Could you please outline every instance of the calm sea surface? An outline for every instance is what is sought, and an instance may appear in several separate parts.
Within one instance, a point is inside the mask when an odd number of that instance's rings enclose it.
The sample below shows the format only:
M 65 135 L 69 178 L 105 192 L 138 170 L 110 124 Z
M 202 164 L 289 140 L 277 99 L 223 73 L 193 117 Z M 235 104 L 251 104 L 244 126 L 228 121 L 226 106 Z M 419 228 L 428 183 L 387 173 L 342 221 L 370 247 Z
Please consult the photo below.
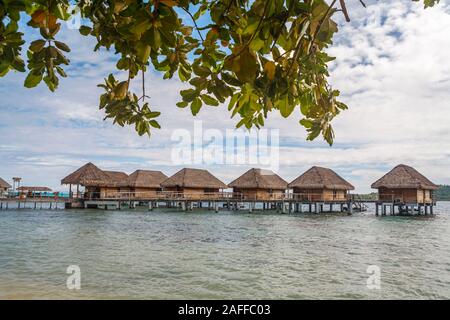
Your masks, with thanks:
M 102 299 L 106 298 L 159 299 L 285 299 L 318 298 L 347 299 L 353 298 L 376 299 L 436 299 L 450 298 L 450 202 L 440 202 L 435 210 L 438 215 L 423 217 L 376 217 L 372 210 L 366 213 L 349 216 L 341 214 L 308 214 L 244 213 L 196 211 L 192 213 L 161 211 L 65 211 L 25 210 L 0 212 L 0 299 L 70 298 Z M 67 270 L 68 265 L 78 265 L 81 270 L 81 290 L 72 291 L 66 288 Z M 367 289 L 367 267 L 375 264 L 381 269 L 381 289 Z

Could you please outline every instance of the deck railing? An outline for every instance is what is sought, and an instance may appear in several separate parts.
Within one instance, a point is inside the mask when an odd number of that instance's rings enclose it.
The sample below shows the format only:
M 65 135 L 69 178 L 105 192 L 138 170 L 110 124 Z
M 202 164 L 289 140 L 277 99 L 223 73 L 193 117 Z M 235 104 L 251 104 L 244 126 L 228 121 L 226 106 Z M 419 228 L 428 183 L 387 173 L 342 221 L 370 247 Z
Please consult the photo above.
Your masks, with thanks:
M 403 195 L 385 194 L 379 194 L 377 198 L 379 202 L 400 203 L 410 202 L 419 203 L 430 203 L 435 204 L 436 202 L 435 195 L 431 193 L 430 199 L 422 199 L 422 201 L 418 201 L 418 198 L 414 201 L 409 200 L 405 199 Z
M 251 195 L 234 192 L 216 192 L 188 193 L 176 191 L 163 191 L 151 192 L 145 191 L 141 192 L 125 191 L 111 191 L 107 192 L 88 192 L 80 194 L 80 198 L 87 199 L 118 200 L 122 200 L 137 201 L 141 200 L 146 201 L 152 200 L 157 201 L 175 201 L 179 200 L 206 201 L 236 201 L 240 202 L 245 201 L 292 201 L 315 202 L 324 202 L 328 201 L 345 202 L 352 200 L 352 195 L 348 194 L 344 196 L 334 197 L 325 196 L 320 193 L 276 193 L 264 195 Z

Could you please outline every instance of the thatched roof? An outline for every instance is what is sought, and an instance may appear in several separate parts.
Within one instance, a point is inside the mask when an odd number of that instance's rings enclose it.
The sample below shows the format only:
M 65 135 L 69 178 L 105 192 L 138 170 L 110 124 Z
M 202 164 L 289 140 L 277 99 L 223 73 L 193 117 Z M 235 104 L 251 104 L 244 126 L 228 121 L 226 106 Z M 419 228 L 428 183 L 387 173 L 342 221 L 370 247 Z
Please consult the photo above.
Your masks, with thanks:
M 376 189 L 384 187 L 385 188 L 405 188 L 422 189 L 435 190 L 439 187 L 433 183 L 415 169 L 409 166 L 401 164 L 397 166 L 378 180 L 372 184 L 372 188 Z
M 74 172 L 61 180 L 61 184 L 71 184 L 90 185 L 94 185 L 97 183 L 111 179 L 106 173 L 90 162 L 78 169 Z
M 21 186 L 16 189 L 19 191 L 37 192 L 48 192 L 52 191 L 51 189 L 47 187 L 37 186 Z
M 225 184 L 210 173 L 206 170 L 188 168 L 184 168 L 173 175 L 161 183 L 161 187 L 175 187 L 198 188 L 224 189 L 228 187 Z
M 272 171 L 254 168 L 249 170 L 239 177 L 227 185 L 231 188 L 250 189 L 279 189 L 283 190 L 287 188 L 287 182 L 279 176 Z
M 105 173 L 110 177 L 110 180 L 116 183 L 121 183 L 126 180 L 128 179 L 128 175 L 124 172 L 114 171 L 102 171 Z
M 290 188 L 319 189 L 346 190 L 354 190 L 354 186 L 345 180 L 335 172 L 331 169 L 320 167 L 314 166 L 308 170 L 300 176 L 291 182 L 288 186 Z
M 117 171 L 103 171 L 103 173 L 107 176 L 101 180 L 96 180 L 86 181 L 85 180 L 84 185 L 89 187 L 119 187 L 122 183 L 128 179 L 128 175 L 126 173 Z
M 0 188 L 11 188 L 12 186 L 0 177 Z
M 118 185 L 125 187 L 140 188 L 161 188 L 161 183 L 168 178 L 165 174 L 160 171 L 142 170 L 137 170 L 129 175 L 127 179 Z
M 127 174 L 123 172 L 113 171 L 103 171 L 90 162 L 78 169 L 74 172 L 61 180 L 61 184 L 79 184 L 85 186 L 116 186 L 120 183 L 124 181 L 128 178 Z

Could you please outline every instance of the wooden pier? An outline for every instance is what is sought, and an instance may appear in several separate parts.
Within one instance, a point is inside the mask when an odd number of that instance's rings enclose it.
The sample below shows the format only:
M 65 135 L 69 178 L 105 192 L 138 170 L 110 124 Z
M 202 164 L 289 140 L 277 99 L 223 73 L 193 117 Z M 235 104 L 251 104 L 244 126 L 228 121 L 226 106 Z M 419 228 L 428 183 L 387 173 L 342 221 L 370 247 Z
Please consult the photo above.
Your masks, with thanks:
M 212 210 L 216 212 L 220 210 L 241 211 L 246 211 L 250 212 L 259 211 L 275 211 L 281 213 L 311 213 L 334 212 L 344 212 L 349 213 L 365 211 L 367 207 L 350 196 L 343 200 L 341 199 L 332 200 L 328 199 L 322 199 L 316 194 L 297 194 L 291 193 L 281 194 L 277 194 L 270 197 L 250 197 L 246 196 L 241 193 L 229 192 L 219 192 L 199 194 L 197 193 L 190 194 L 182 192 L 172 192 L 162 191 L 149 198 L 147 194 L 138 195 L 140 193 L 117 193 L 114 197 L 102 198 L 95 194 L 87 194 L 82 198 L 74 199 L 66 204 L 66 209 L 75 208 L 115 209 L 116 210 L 127 209 L 145 206 L 150 212 L 156 208 L 166 208 L 184 211 L 191 211 L 194 209 L 201 209 Z
M 134 209 L 138 207 L 143 207 L 150 211 L 161 208 L 183 211 L 192 211 L 196 209 L 208 210 L 218 212 L 222 210 L 256 212 L 273 211 L 284 214 L 305 213 L 312 213 L 316 214 L 338 212 L 350 214 L 357 212 L 365 212 L 368 208 L 367 203 L 374 203 L 376 216 L 397 215 L 428 214 L 433 215 L 436 202 L 418 203 L 407 203 L 384 200 L 364 200 L 354 195 L 349 194 L 344 201 L 342 198 L 332 200 L 320 198 L 320 194 L 300 194 L 294 193 L 276 194 L 269 197 L 250 197 L 236 192 L 219 192 L 199 194 L 195 193 L 191 194 L 180 192 L 160 191 L 149 197 L 147 192 L 140 193 L 120 192 L 108 197 L 101 198 L 98 193 L 78 193 L 76 198 L 53 197 L 0 198 L 0 210 L 18 210 L 22 209 L 43 210 L 84 209 L 94 209 L 113 210 Z
M 72 202 L 74 199 L 60 198 L 0 198 L 0 210 L 18 210 L 22 209 L 45 210 L 56 210 L 65 209 L 67 202 Z
M 375 212 L 376 216 L 380 215 L 385 216 L 389 213 L 389 215 L 407 215 L 422 214 L 429 215 L 427 214 L 434 215 L 434 206 L 437 204 L 432 202 L 428 203 L 409 203 L 397 202 L 375 201 Z

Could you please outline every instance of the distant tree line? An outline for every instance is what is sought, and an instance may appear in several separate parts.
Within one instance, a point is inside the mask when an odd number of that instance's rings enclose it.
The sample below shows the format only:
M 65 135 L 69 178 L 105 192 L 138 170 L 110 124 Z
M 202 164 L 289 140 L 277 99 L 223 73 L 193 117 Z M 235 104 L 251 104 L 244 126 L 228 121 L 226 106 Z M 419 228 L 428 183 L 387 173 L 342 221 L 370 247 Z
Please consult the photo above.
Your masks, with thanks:
M 441 201 L 450 201 L 450 185 L 440 185 L 438 190 L 435 191 L 435 194 L 436 200 Z

